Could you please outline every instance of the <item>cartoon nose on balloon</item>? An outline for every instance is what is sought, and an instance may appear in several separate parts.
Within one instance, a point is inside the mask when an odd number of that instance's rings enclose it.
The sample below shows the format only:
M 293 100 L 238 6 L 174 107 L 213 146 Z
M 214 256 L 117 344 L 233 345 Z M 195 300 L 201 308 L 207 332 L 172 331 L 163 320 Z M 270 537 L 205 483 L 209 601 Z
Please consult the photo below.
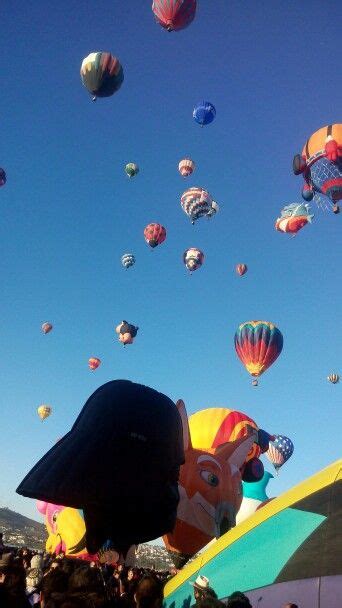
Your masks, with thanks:
M 230 530 L 230 523 L 228 517 L 223 517 L 223 518 L 220 523 L 220 536 L 221 536 Z
M 226 502 L 222 502 L 217 506 L 216 513 L 216 519 L 217 529 L 216 536 L 219 537 L 229 531 L 231 527 L 235 526 L 235 511 L 230 503 Z

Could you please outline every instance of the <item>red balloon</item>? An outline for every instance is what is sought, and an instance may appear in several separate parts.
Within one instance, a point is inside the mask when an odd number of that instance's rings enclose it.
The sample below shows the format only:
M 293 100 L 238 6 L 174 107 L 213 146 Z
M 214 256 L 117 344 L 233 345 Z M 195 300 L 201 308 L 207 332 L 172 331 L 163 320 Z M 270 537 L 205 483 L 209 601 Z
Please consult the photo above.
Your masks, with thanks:
M 101 363 L 101 361 L 99 358 L 95 357 L 91 357 L 88 362 L 89 368 L 94 371 L 95 370 L 98 368 Z
M 193 20 L 195 16 L 197 0 L 153 0 L 152 9 L 157 21 L 161 26 L 169 31 L 177 31 L 186 28 Z
M 246 264 L 237 264 L 236 268 L 236 272 L 241 276 L 245 274 L 246 273 L 248 269 Z
M 149 246 L 153 248 L 162 243 L 166 238 L 166 229 L 161 225 L 157 223 L 150 223 L 144 230 L 144 237 Z
M 53 325 L 51 323 L 47 322 L 46 322 L 42 324 L 41 328 L 44 334 L 46 334 L 50 332 L 53 328 Z

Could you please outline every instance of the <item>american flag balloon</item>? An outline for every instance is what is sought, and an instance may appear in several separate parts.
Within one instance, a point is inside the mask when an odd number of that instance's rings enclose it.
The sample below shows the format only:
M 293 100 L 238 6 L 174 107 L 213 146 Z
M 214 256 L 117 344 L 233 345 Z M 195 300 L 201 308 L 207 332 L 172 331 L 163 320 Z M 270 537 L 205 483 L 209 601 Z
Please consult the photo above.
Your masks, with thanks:
M 292 441 L 288 437 L 280 435 L 275 435 L 275 440 L 269 443 L 269 448 L 266 455 L 277 471 L 292 455 L 294 450 L 294 446 Z

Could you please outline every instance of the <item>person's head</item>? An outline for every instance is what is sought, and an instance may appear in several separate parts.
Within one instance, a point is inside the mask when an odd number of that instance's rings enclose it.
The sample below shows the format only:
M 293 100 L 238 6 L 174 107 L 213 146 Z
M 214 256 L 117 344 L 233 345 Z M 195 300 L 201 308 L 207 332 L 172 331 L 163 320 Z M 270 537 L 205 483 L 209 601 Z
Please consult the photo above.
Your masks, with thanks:
M 195 597 L 196 603 L 197 603 L 202 600 L 206 597 L 206 593 L 209 588 L 209 580 L 206 576 L 202 575 L 199 575 L 194 582 L 190 582 L 190 583 L 193 587 L 194 599 Z
M 49 571 L 43 578 L 41 582 L 40 588 L 41 602 L 41 608 L 45 608 L 50 599 L 51 595 L 54 593 L 63 593 L 67 591 L 68 585 L 68 575 L 59 568 Z
M 142 578 L 139 582 L 136 589 L 134 596 L 137 608 L 161 608 L 163 600 L 163 587 L 161 582 L 154 576 L 149 575 Z
M 252 606 L 247 596 L 243 593 L 239 591 L 232 593 L 228 598 L 227 604 L 227 608 L 252 608 Z
M 3 584 L 5 581 L 6 575 L 8 572 L 13 563 L 13 557 L 11 553 L 4 553 L 0 558 L 0 584 Z
M 43 577 L 42 572 L 40 569 L 36 568 L 31 568 L 26 571 L 26 585 L 27 587 L 36 588 L 40 585 L 40 583 Z
M 133 568 L 129 568 L 127 574 L 127 579 L 128 581 L 132 581 L 134 579 L 135 575 Z

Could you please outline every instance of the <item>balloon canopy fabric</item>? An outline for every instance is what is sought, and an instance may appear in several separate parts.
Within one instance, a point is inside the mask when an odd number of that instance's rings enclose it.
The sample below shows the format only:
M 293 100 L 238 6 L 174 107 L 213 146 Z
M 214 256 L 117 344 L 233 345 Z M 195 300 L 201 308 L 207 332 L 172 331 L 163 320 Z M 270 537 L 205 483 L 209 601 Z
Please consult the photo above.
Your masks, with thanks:
M 119 341 L 125 345 L 128 344 L 132 344 L 137 334 L 139 328 L 131 324 L 124 320 L 116 327 L 116 332 L 118 335 Z
M 216 115 L 216 110 L 213 104 L 207 101 L 200 101 L 194 108 L 193 113 L 193 117 L 196 122 L 202 126 L 209 124 L 213 121 Z
M 166 238 L 166 229 L 161 225 L 157 223 L 148 224 L 144 230 L 144 237 L 149 246 L 153 248 L 162 243 Z
M 93 96 L 93 100 L 99 97 L 107 97 L 113 95 L 121 86 L 124 79 L 123 69 L 118 59 L 108 52 L 93 52 L 83 59 L 80 72 L 81 78 L 83 84 Z
M 42 421 L 48 417 L 49 417 L 52 411 L 52 408 L 48 405 L 43 404 L 37 408 L 37 411 L 38 415 Z
M 246 264 L 237 264 L 236 269 L 237 275 L 238 273 L 241 277 L 242 276 L 247 272 L 248 268 Z
M 268 451 L 266 453 L 267 457 L 273 465 L 276 470 L 278 470 L 292 455 L 294 450 L 294 446 L 292 442 L 288 437 L 281 435 L 275 435 L 274 441 L 270 442 Z
M 187 158 L 180 161 L 178 167 L 180 173 L 183 177 L 187 177 L 192 174 L 195 168 L 195 163 L 190 159 Z
M 21 495 L 60 505 L 83 509 L 86 528 L 86 545 L 88 552 L 94 553 L 109 539 L 117 551 L 125 553 L 130 545 L 152 540 L 171 530 L 175 523 L 179 494 L 177 485 L 180 467 L 184 462 L 181 418 L 172 400 L 151 388 L 125 380 L 116 380 L 107 383 L 97 389 L 88 399 L 70 431 L 42 457 L 18 486 L 17 491 Z
M 301 204 L 294 203 L 284 207 L 281 212 L 281 216 L 276 220 L 275 226 L 276 230 L 287 233 L 295 234 L 308 223 L 312 223 L 311 222 L 314 216 L 313 214 L 310 214 L 310 209 L 308 204 L 301 203 Z
M 124 268 L 127 269 L 135 264 L 135 256 L 131 253 L 124 253 L 121 258 L 121 262 Z
M 311 135 L 304 146 L 301 155 L 297 154 L 293 160 L 293 170 L 296 175 L 303 173 L 304 183 L 302 194 L 303 198 L 308 201 L 314 198 L 317 203 L 322 206 L 330 206 L 334 203 L 334 213 L 338 212 L 337 202 L 342 199 L 342 123 L 336 123 L 321 128 Z
M 218 205 L 212 198 L 208 191 L 200 187 L 191 187 L 182 194 L 181 199 L 181 205 L 183 210 L 190 219 L 193 225 L 199 218 L 204 216 L 211 217 L 218 211 Z
M 44 334 L 46 334 L 50 332 L 53 328 L 53 325 L 51 323 L 47 322 L 46 322 L 42 324 L 41 328 Z
M 240 325 L 237 330 L 235 336 L 235 348 L 238 356 L 248 372 L 254 377 L 258 377 L 268 369 L 275 361 L 281 353 L 283 346 L 283 337 L 279 329 L 272 323 L 264 321 L 248 321 Z
M 139 172 L 139 168 L 137 164 L 133 163 L 128 163 L 125 167 L 125 171 L 129 178 L 136 176 Z
M 6 174 L 4 169 L 2 168 L 0 168 L 0 187 L 5 185 L 5 184 L 7 180 Z
M 101 360 L 99 358 L 95 357 L 90 357 L 88 362 L 89 368 L 93 371 L 97 369 L 100 365 L 101 364 Z
M 196 270 L 201 267 L 204 261 L 204 255 L 202 251 L 196 248 L 189 248 L 184 252 L 183 257 L 183 261 L 188 270 L 192 272 Z
M 327 377 L 328 381 L 334 384 L 338 383 L 340 379 L 340 378 L 339 374 L 335 373 L 332 373 Z
M 197 0 L 153 0 L 152 6 L 152 10 L 158 23 L 164 28 L 169 31 L 177 31 L 186 28 L 193 20 L 195 16 Z

